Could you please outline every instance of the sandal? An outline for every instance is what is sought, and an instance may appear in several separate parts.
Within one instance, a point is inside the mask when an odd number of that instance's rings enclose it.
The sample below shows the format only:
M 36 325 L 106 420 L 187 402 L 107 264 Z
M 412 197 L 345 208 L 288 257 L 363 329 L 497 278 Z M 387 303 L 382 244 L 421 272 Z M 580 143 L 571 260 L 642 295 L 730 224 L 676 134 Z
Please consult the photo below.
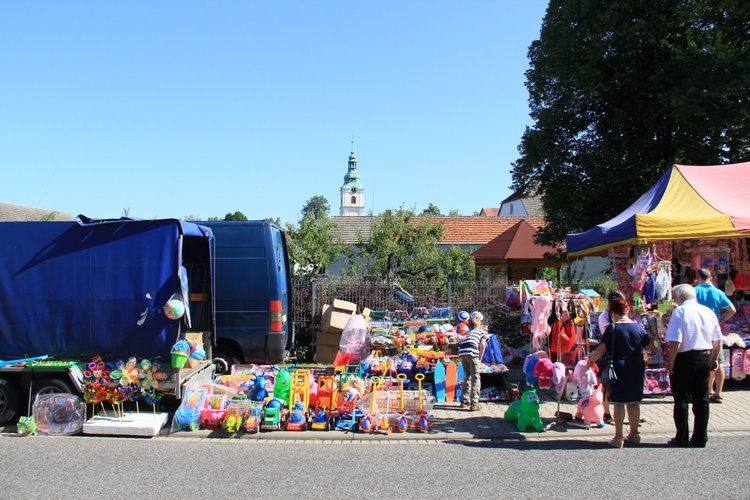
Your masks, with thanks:
M 710 396 L 710 402 L 721 404 L 723 401 L 722 397 L 720 395 L 712 394 L 714 395 Z
M 605 424 L 611 425 L 615 425 L 615 421 L 610 414 L 605 414 L 603 420 Z
M 640 444 L 641 443 L 641 439 L 640 434 L 637 434 L 633 435 L 628 435 L 624 437 L 624 441 L 628 443 L 636 444 Z
M 482 409 L 481 405 L 475 404 L 476 405 L 472 405 L 469 407 L 469 411 L 478 411 Z
M 615 448 L 623 448 L 624 444 L 624 438 L 620 437 L 621 438 L 614 438 L 608 442 L 608 445 Z

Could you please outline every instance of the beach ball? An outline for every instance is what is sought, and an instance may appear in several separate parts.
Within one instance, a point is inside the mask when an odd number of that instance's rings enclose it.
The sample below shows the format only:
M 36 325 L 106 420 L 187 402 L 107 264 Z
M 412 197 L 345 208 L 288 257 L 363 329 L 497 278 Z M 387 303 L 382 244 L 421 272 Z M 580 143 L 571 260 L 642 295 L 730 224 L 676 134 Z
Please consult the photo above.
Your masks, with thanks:
M 170 299 L 164 307 L 164 314 L 170 319 L 175 320 L 180 318 L 184 315 L 185 311 L 185 307 L 182 301 L 178 299 Z

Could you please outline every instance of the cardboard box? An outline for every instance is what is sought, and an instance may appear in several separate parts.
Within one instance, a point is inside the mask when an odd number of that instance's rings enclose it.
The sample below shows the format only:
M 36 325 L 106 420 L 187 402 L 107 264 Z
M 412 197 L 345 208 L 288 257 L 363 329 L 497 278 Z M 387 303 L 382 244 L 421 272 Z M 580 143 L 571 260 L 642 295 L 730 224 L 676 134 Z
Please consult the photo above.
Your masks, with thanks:
M 341 338 L 341 333 L 334 333 L 318 332 L 316 338 L 316 344 L 319 346 L 334 346 L 339 347 Z
M 338 345 L 334 346 L 322 345 L 317 345 L 316 349 L 315 362 L 317 363 L 328 364 L 332 364 L 338 352 Z
M 356 312 L 357 308 L 356 304 L 338 299 L 334 299 L 332 305 L 324 305 L 323 309 L 321 329 L 323 332 L 334 333 L 338 333 L 342 332 L 350 317 Z

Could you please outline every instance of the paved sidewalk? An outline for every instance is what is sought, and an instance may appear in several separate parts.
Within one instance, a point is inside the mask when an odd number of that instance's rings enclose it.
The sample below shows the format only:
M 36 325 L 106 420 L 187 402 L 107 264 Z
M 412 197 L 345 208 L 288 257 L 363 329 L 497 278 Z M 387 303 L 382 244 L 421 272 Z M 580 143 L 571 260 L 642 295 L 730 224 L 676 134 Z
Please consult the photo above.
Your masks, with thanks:
M 211 438 L 286 441 L 310 440 L 343 441 L 379 440 L 384 441 L 419 440 L 471 440 L 476 439 L 511 440 L 562 438 L 601 438 L 602 443 L 613 436 L 614 427 L 608 424 L 601 428 L 591 427 L 587 429 L 565 424 L 555 424 L 545 432 L 519 432 L 515 424 L 504 421 L 504 414 L 510 403 L 483 403 L 481 410 L 472 413 L 459 407 L 458 403 L 435 404 L 432 411 L 433 419 L 432 430 L 428 433 L 411 431 L 404 433 L 394 432 L 389 435 L 374 435 L 339 430 L 294 432 L 286 431 L 263 432 L 251 435 L 242 433 L 232 435 L 219 431 L 200 431 L 170 433 L 168 428 L 163 429 L 161 436 L 172 438 Z M 709 434 L 721 432 L 750 432 L 750 382 L 738 382 L 728 381 L 725 387 L 723 403 L 710 405 Z M 671 396 L 644 398 L 641 407 L 641 417 L 647 419 L 639 427 L 645 441 L 664 442 L 675 434 L 672 415 L 673 401 Z M 557 422 L 558 401 L 547 391 L 540 391 L 540 415 L 545 425 Z M 575 414 L 577 402 L 561 400 L 560 411 Z
M 515 424 L 504 421 L 504 414 L 510 403 L 495 402 L 483 403 L 481 410 L 473 412 L 460 408 L 458 403 L 436 404 L 432 410 L 432 429 L 427 434 L 410 430 L 405 433 L 393 432 L 389 435 L 374 435 L 340 430 L 295 432 L 289 431 L 273 431 L 250 434 L 242 432 L 231 434 L 221 431 L 198 430 L 171 433 L 168 425 L 161 430 L 158 438 L 196 440 L 209 439 L 252 440 L 273 442 L 296 441 L 336 442 L 343 443 L 359 441 L 403 442 L 408 441 L 429 442 L 455 440 L 518 440 L 563 438 L 570 439 L 593 439 L 605 442 L 613 436 L 614 427 L 608 424 L 601 428 L 591 427 L 587 429 L 557 422 L 558 401 L 547 391 L 540 391 L 540 415 L 545 425 L 554 424 L 545 432 L 519 432 Z M 710 405 L 709 435 L 726 432 L 750 433 L 750 379 L 741 382 L 729 381 L 725 384 L 723 403 Z M 672 417 L 673 401 L 671 396 L 658 397 L 645 397 L 641 405 L 641 416 L 647 420 L 639 425 L 644 442 L 664 443 L 675 434 Z M 576 413 L 576 402 L 561 400 L 559 407 L 560 412 Z M 7 426 L 1 433 L 15 433 L 15 426 Z M 692 425 L 692 412 L 690 418 Z

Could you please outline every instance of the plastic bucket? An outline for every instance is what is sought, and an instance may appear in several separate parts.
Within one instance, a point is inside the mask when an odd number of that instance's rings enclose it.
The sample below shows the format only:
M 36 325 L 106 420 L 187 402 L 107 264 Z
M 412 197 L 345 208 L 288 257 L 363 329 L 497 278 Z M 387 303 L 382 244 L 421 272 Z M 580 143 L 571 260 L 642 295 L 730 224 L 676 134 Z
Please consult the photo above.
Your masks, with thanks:
M 171 352 L 171 363 L 172 367 L 177 368 L 183 368 L 188 358 L 187 353 L 181 352 Z

